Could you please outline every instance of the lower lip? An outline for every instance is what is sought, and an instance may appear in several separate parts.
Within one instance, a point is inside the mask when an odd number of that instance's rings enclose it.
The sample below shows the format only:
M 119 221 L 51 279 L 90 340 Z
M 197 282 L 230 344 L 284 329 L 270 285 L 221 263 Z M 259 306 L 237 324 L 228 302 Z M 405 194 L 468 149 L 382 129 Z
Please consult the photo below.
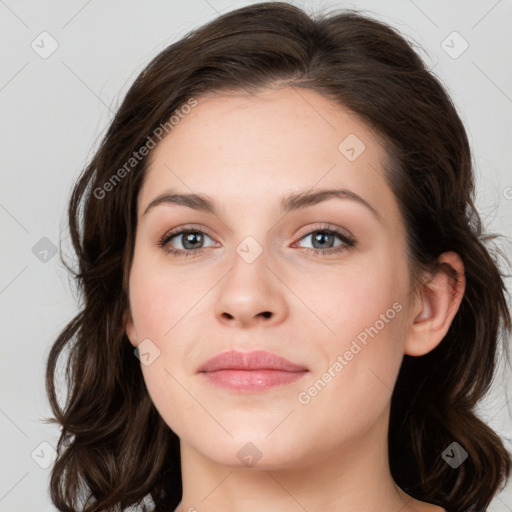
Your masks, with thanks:
M 238 391 L 263 391 L 275 387 L 292 383 L 302 378 L 308 371 L 299 371 L 295 372 L 267 369 L 269 370 L 221 370 L 203 373 L 210 382 L 218 386 Z

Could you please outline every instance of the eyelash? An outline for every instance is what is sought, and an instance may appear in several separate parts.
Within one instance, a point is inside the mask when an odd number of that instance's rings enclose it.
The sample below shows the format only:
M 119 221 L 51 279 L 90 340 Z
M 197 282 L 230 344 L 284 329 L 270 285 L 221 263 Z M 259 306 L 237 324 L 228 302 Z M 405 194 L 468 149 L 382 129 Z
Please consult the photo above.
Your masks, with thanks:
M 341 240 L 342 244 L 325 250 L 313 248 L 303 248 L 307 254 L 312 254 L 323 256 L 328 254 L 339 253 L 353 248 L 356 244 L 356 240 L 339 230 L 328 225 L 313 230 L 300 237 L 299 241 L 318 232 L 330 235 L 335 235 Z M 186 257 L 198 255 L 208 248 L 203 248 L 187 250 L 177 249 L 168 246 L 169 242 L 174 238 L 180 235 L 195 233 L 199 233 L 210 236 L 200 229 L 189 227 L 167 233 L 159 240 L 157 245 L 167 253 L 177 257 Z

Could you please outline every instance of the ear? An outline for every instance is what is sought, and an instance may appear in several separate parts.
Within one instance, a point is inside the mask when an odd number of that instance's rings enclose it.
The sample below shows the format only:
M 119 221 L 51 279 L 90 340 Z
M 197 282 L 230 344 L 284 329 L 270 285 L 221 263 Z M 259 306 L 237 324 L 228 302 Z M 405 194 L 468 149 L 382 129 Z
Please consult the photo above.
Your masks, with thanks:
M 139 338 L 137 337 L 133 321 L 131 312 L 129 308 L 127 308 L 124 315 L 124 319 L 125 331 L 128 338 L 131 344 L 136 348 L 138 344 L 137 340 Z
M 423 285 L 417 293 L 411 313 L 411 322 L 404 348 L 405 353 L 412 356 L 422 356 L 437 347 L 447 333 L 453 319 L 459 308 L 465 289 L 464 264 L 457 253 L 451 251 L 442 254 L 438 259 L 438 269 L 430 281 Z

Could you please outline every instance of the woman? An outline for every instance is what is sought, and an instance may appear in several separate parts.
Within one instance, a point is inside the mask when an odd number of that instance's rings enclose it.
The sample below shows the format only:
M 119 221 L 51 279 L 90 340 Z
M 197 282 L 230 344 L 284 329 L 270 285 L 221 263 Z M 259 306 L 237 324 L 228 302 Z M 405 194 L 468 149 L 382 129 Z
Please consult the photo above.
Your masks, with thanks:
M 471 155 L 464 127 L 444 89 L 404 39 L 389 26 L 350 11 L 313 19 L 294 6 L 276 2 L 257 4 L 227 13 L 167 48 L 148 65 L 129 90 L 100 147 L 76 185 L 69 206 L 70 230 L 79 265 L 76 276 L 83 292 L 83 309 L 56 340 L 48 359 L 47 388 L 56 420 L 63 428 L 51 480 L 51 498 L 59 510 L 121 510 L 151 498 L 155 511 L 265 511 L 320 510 L 418 512 L 484 510 L 510 472 L 510 458 L 499 437 L 474 414 L 474 407 L 490 386 L 500 337 L 511 329 L 502 275 L 485 241 L 475 206 Z M 68 347 L 68 396 L 63 408 L 58 405 L 54 384 L 57 358 Z

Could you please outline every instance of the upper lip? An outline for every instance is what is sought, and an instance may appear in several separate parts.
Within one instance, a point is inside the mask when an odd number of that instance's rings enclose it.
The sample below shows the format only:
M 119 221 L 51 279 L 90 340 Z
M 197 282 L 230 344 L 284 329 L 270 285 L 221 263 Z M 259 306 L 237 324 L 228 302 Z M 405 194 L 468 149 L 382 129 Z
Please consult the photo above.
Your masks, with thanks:
M 197 373 L 206 372 L 212 372 L 222 370 L 244 370 L 248 371 L 255 370 L 276 370 L 294 372 L 307 371 L 306 367 L 294 363 L 271 352 L 260 350 L 249 352 L 241 352 L 233 350 L 217 354 L 200 366 Z

